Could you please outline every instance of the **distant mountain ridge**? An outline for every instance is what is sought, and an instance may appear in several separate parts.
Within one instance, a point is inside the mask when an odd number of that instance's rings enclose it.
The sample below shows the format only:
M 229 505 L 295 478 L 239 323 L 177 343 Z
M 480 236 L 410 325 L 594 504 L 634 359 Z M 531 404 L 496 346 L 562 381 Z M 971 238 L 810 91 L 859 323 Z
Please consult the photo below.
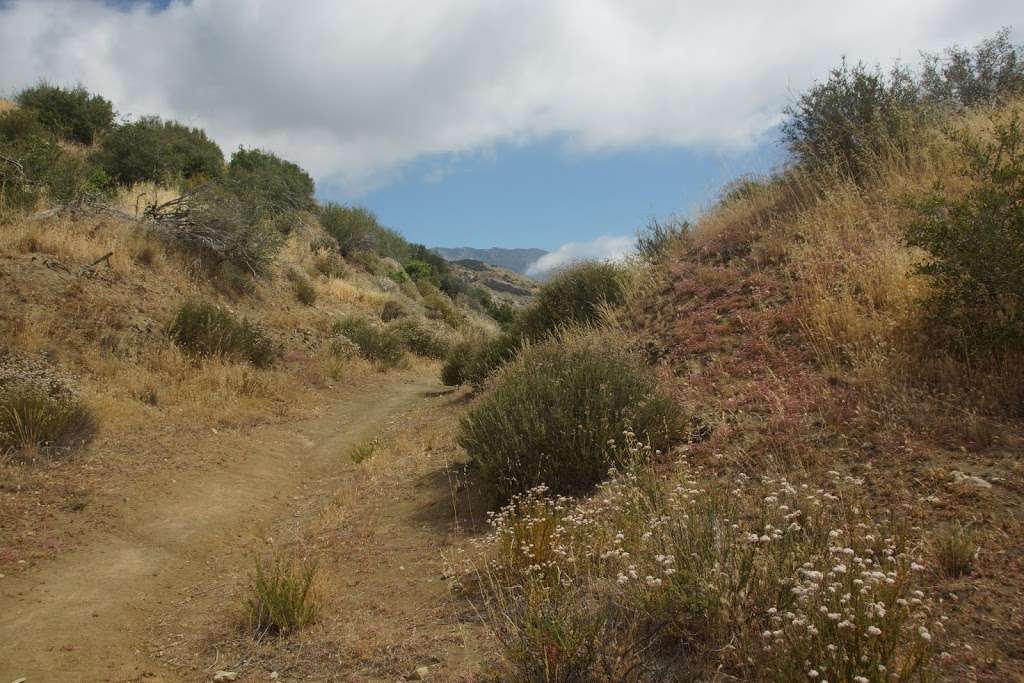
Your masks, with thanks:
M 515 249 L 499 248 L 480 249 L 467 247 L 452 248 L 437 247 L 433 249 L 448 261 L 471 260 L 479 261 L 525 275 L 528 267 L 548 252 L 542 249 L 530 248 Z

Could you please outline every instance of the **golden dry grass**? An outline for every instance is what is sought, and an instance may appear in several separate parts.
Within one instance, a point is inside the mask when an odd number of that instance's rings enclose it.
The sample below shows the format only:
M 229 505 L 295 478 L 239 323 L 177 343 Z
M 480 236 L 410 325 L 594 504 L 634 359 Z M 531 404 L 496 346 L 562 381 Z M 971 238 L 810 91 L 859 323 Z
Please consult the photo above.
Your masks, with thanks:
M 17 108 L 17 106 L 14 102 L 4 99 L 0 98 L 0 114 L 13 109 Z
M 929 292 L 929 282 L 914 271 L 925 255 L 903 243 L 903 229 L 913 215 L 908 203 L 939 184 L 954 195 L 967 190 L 967 180 L 957 173 L 962 160 L 955 134 L 986 139 L 996 121 L 1005 121 L 1024 101 L 1018 101 L 1002 108 L 969 111 L 938 127 L 923 130 L 910 155 L 877 160 L 865 187 L 839 177 L 812 176 L 797 167 L 755 184 L 748 191 L 710 209 L 697 221 L 690 247 L 728 260 L 736 250 L 749 253 L 750 261 L 762 267 L 785 263 L 799 310 L 800 324 L 824 367 L 859 383 L 876 387 L 881 393 L 900 393 L 914 378 L 950 387 L 987 383 L 1002 373 L 965 374 L 965 368 L 932 349 L 920 354 L 922 302 Z

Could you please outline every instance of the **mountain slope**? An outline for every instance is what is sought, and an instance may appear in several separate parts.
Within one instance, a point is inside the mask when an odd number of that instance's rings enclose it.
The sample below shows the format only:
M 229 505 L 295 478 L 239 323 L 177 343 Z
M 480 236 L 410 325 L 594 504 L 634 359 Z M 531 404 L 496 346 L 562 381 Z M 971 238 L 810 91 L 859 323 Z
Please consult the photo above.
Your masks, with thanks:
M 450 261 L 454 261 L 470 259 L 480 261 L 507 269 L 520 274 L 525 274 L 528 267 L 538 259 L 547 254 L 545 250 L 533 248 L 514 249 L 498 248 L 480 249 L 468 247 L 449 248 L 435 247 L 434 250 Z

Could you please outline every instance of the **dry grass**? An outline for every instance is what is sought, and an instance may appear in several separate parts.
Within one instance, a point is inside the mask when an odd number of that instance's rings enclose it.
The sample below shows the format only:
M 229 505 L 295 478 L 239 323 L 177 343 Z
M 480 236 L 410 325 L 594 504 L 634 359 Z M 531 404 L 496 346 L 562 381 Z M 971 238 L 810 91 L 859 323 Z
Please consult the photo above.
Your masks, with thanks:
M 0 98 L 0 114 L 17 108 L 17 106 L 14 102 L 4 99 Z
M 701 216 L 691 237 L 676 242 L 662 264 L 643 276 L 624 317 L 633 322 L 649 352 L 672 380 L 678 399 L 702 427 L 701 438 L 687 447 L 688 458 L 719 480 L 742 474 L 791 477 L 824 488 L 834 471 L 864 479 L 857 508 L 875 521 L 898 516 L 912 544 L 928 549 L 931 562 L 920 587 L 932 601 L 954 603 L 941 646 L 949 652 L 936 672 L 944 680 L 1000 680 L 1017 678 L 1024 669 L 1018 620 L 1024 577 L 1010 555 L 1020 553 L 1021 518 L 1003 511 L 1021 508 L 1024 481 L 1016 455 L 1024 435 L 1019 413 L 1024 394 L 1024 359 L 1013 351 L 984 362 L 965 363 L 926 331 L 923 301 L 931 294 L 929 281 L 914 271 L 925 255 L 903 244 L 904 229 L 915 214 L 909 200 L 940 184 L 953 196 L 971 189 L 961 174 L 960 146 L 941 130 L 924 131 L 907 157 L 876 164 L 869 181 L 859 187 L 838 177 L 813 177 L 795 167 L 758 183 Z M 960 114 L 946 122 L 950 128 L 982 139 L 1022 101 L 1008 108 Z M 743 519 L 761 515 L 754 506 L 740 511 Z M 972 487 L 958 470 L 975 476 Z M 976 562 L 979 547 L 986 562 Z

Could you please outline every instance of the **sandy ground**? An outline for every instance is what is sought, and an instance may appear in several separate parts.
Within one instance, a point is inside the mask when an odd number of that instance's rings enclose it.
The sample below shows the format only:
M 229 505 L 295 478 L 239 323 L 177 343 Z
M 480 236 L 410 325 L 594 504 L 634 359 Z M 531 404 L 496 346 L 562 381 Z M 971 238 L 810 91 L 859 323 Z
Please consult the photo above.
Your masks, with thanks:
M 81 539 L 75 550 L 0 580 L 0 680 L 57 681 L 211 680 L 214 669 L 236 667 L 244 680 L 267 680 L 267 670 L 253 665 L 254 657 L 224 661 L 215 647 L 210 657 L 207 632 L 233 612 L 254 556 L 267 551 L 283 527 L 329 529 L 321 518 L 327 501 L 347 498 L 346 517 L 362 516 L 363 522 L 343 527 L 359 529 L 359 555 L 346 552 L 342 529 L 323 545 L 334 553 L 333 576 L 346 576 L 351 588 L 324 610 L 327 633 L 354 641 L 337 645 L 335 658 L 319 657 L 322 673 L 301 675 L 308 679 L 375 680 L 384 669 L 406 665 L 402 657 L 359 667 L 363 654 L 356 645 L 366 632 L 386 623 L 383 641 L 400 649 L 427 632 L 438 653 L 426 664 L 453 673 L 472 657 L 470 639 L 455 636 L 462 628 L 451 615 L 440 551 L 449 540 L 453 515 L 446 463 L 426 452 L 413 463 L 378 462 L 378 475 L 368 479 L 346 454 L 355 445 L 386 432 L 414 429 L 454 411 L 456 400 L 423 371 L 409 371 L 335 401 L 313 420 L 255 427 L 212 442 L 222 451 L 215 467 L 180 470 L 126 484 L 124 502 L 102 528 Z M 441 636 L 429 626 L 442 623 Z

